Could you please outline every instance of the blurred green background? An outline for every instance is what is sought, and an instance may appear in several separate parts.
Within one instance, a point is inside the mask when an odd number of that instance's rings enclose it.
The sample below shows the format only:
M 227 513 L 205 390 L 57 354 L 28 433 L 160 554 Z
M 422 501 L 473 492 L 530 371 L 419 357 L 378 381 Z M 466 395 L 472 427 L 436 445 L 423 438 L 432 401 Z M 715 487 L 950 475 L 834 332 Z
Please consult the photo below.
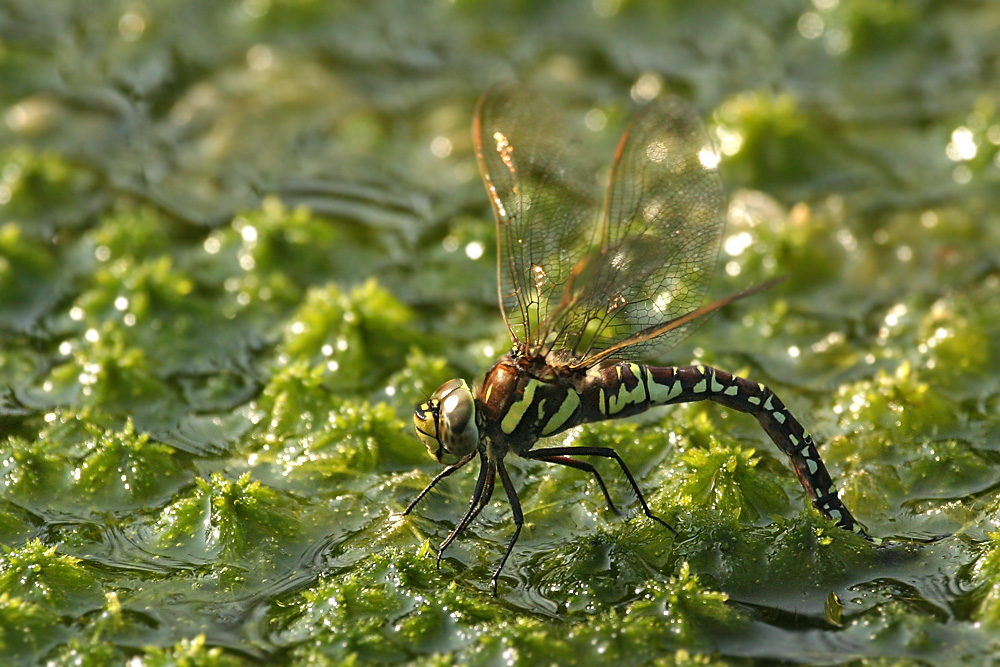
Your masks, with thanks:
M 1000 5 L 994 2 L 843 0 L 701 3 L 607 0 L 545 2 L 77 1 L 0 0 L 0 654 L 10 663 L 187 665 L 416 663 L 423 664 L 720 664 L 778 660 L 825 664 L 985 664 L 1000 659 L 1000 43 Z M 601 468 L 627 518 L 608 513 L 593 480 L 578 471 L 510 460 L 527 518 L 495 599 L 488 580 L 514 528 L 502 493 L 452 547 L 438 570 L 432 553 L 463 513 L 475 481 L 471 470 L 448 479 L 405 520 L 397 515 L 438 470 L 411 433 L 411 408 L 450 376 L 476 380 L 510 344 L 495 302 L 495 245 L 488 201 L 476 172 L 469 131 L 475 101 L 493 83 L 516 78 L 548 93 L 597 157 L 606 162 L 636 105 L 660 94 L 681 95 L 699 109 L 721 150 L 731 206 L 713 297 L 784 274 L 786 283 L 722 311 L 662 361 L 709 363 L 769 384 L 814 435 L 846 502 L 872 534 L 889 538 L 949 537 L 927 545 L 904 539 L 876 549 L 812 511 L 787 463 L 752 419 L 711 405 L 681 406 L 573 431 L 566 443 L 614 446 L 635 471 L 653 509 L 679 528 L 677 539 L 641 515 L 620 474 Z

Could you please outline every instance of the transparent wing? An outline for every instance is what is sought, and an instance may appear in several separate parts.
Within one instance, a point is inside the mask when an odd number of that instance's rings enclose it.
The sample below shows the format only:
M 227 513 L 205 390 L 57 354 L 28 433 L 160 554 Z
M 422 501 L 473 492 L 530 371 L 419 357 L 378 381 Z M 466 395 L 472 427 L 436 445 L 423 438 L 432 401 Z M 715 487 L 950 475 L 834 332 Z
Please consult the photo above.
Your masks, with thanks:
M 498 286 L 500 306 L 512 338 L 530 349 L 542 342 L 546 323 L 560 299 L 573 268 L 599 244 L 597 180 L 590 161 L 552 108 L 536 95 L 515 84 L 503 84 L 488 91 L 479 102 L 474 121 L 473 133 L 480 170 L 496 216 L 498 244 Z
M 677 98 L 651 103 L 639 111 L 618 145 L 601 225 L 601 247 L 581 259 L 567 283 L 559 307 L 546 327 L 549 349 L 568 349 L 574 351 L 574 367 L 591 366 L 608 357 L 634 359 L 652 356 L 677 344 L 689 331 L 696 318 L 722 306 L 723 302 L 699 309 L 713 274 L 724 227 L 726 199 L 716 167 L 719 160 L 696 112 Z

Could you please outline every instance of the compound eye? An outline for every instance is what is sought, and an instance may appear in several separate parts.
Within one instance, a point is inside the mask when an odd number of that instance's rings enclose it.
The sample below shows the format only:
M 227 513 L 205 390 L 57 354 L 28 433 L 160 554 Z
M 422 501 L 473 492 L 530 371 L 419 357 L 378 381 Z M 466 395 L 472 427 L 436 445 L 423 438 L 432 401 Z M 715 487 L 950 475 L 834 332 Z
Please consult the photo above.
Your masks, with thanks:
M 441 411 L 441 418 L 445 425 L 445 432 L 450 436 L 445 442 L 446 449 L 453 453 L 464 455 L 472 451 L 478 441 L 478 430 L 476 426 L 474 416 L 475 408 L 471 393 L 456 391 L 443 400 Z
M 414 414 L 414 421 L 419 439 L 423 442 L 432 456 L 441 463 L 451 465 L 473 452 L 478 445 L 479 435 L 475 419 L 475 401 L 471 391 L 464 380 L 455 379 L 445 383 L 436 391 L 428 402 L 418 406 Z
M 465 381 L 461 379 L 452 379 L 442 384 L 434 393 L 431 398 L 431 402 L 436 399 L 439 401 L 443 400 L 457 390 L 465 389 L 468 393 L 469 389 Z
M 441 446 L 438 436 L 437 427 L 439 408 L 439 403 L 436 398 L 419 405 L 414 412 L 414 423 L 418 438 L 428 449 L 433 456 L 437 458 L 436 452 Z

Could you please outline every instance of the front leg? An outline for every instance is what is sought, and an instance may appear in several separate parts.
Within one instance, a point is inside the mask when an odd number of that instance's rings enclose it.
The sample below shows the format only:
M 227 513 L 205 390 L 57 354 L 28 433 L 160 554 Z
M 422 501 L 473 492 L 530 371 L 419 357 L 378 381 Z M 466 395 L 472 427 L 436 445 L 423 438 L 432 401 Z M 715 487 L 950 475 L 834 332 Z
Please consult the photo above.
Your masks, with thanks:
M 457 537 L 482 510 L 489 502 L 492 496 L 496 472 L 496 465 L 493 460 L 488 458 L 484 449 L 478 449 L 481 462 L 480 473 L 468 509 L 458 524 L 440 545 L 437 556 L 437 567 L 440 567 L 444 552 Z

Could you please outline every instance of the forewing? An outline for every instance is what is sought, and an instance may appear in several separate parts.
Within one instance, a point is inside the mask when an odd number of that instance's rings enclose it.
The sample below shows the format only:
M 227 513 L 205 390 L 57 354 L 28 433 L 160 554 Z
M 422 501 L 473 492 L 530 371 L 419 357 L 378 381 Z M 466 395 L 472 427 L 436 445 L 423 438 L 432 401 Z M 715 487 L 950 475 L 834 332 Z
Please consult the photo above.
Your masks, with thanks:
M 597 182 L 590 162 L 553 109 L 536 95 L 514 84 L 504 84 L 491 89 L 480 100 L 474 120 L 473 134 L 480 170 L 496 217 L 498 248 L 498 285 L 500 306 L 512 337 L 517 342 L 527 343 L 530 348 L 540 343 L 545 331 L 539 325 L 548 321 L 560 298 L 573 267 L 597 245 L 599 207 L 596 195 Z
M 726 199 L 716 167 L 718 158 L 696 112 L 679 99 L 667 99 L 652 103 L 640 110 L 619 143 L 603 215 L 601 250 L 589 255 L 564 302 L 574 306 L 560 316 L 560 326 L 554 346 L 573 350 L 583 366 L 607 356 L 631 359 L 650 357 L 677 344 L 690 329 L 691 321 L 672 327 L 663 325 L 694 311 L 700 306 L 714 271 L 724 226 Z

